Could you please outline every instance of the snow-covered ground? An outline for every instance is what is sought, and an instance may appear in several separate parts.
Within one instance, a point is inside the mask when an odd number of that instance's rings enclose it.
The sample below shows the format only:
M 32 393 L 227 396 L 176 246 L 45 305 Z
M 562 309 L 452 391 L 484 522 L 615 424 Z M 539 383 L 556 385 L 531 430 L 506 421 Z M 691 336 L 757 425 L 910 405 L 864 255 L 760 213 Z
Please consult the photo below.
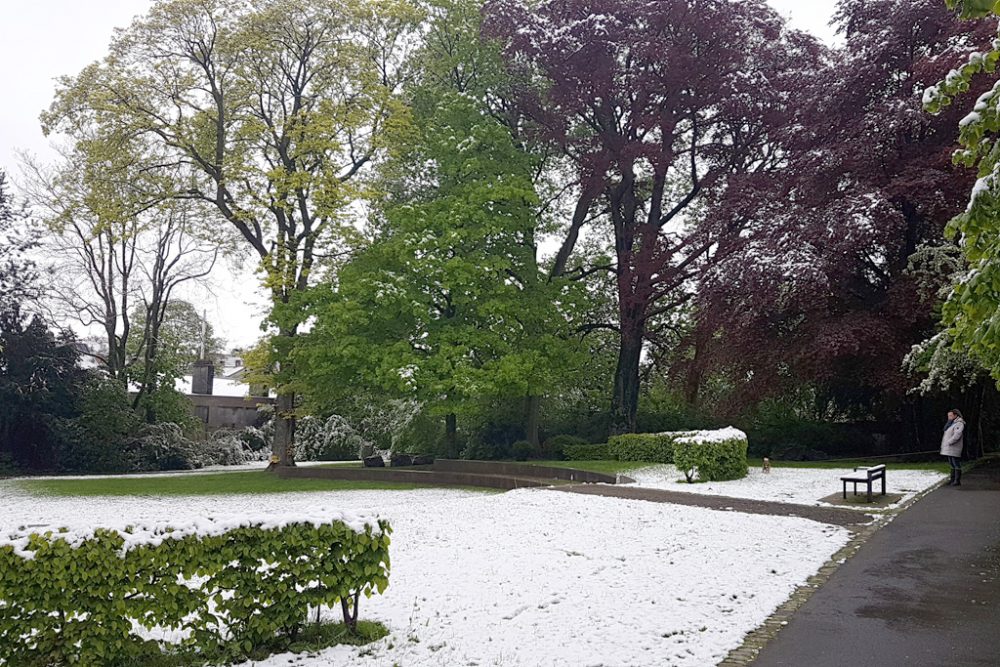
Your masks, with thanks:
M 852 473 L 854 468 L 834 469 L 808 468 L 774 468 L 766 474 L 759 468 L 751 468 L 747 477 L 733 481 L 687 484 L 683 472 L 671 465 L 659 465 L 640 469 L 627 473 L 641 487 L 662 489 L 674 491 L 812 505 L 829 505 L 820 499 L 842 491 L 841 477 Z M 887 493 L 904 495 L 898 503 L 888 506 L 895 507 L 934 485 L 944 478 L 943 474 L 931 471 L 909 470 L 895 470 L 890 467 L 886 473 Z M 875 491 L 880 491 L 881 487 L 879 481 L 875 486 Z M 864 511 L 864 506 L 848 506 Z M 853 489 L 849 484 L 847 492 L 852 493 Z
M 183 520 L 221 513 L 301 512 L 310 515 L 320 505 L 346 512 L 376 513 L 390 520 L 394 529 L 389 590 L 362 603 L 362 618 L 382 620 L 391 629 L 388 637 L 367 648 L 335 647 L 313 656 L 278 655 L 258 665 L 363 665 L 367 667 L 430 665 L 671 665 L 699 667 L 716 664 L 850 538 L 847 530 L 798 518 L 752 515 L 532 489 L 496 494 L 443 490 L 328 492 L 251 496 L 139 498 L 64 498 L 31 496 L 9 481 L 0 483 L 0 531 L 28 524 L 77 526 L 133 520 Z
M 55 479 L 65 480 L 84 479 L 117 478 L 138 478 L 185 475 L 210 474 L 224 472 L 242 472 L 258 470 L 262 471 L 268 469 L 268 461 L 252 461 L 246 463 L 230 465 L 213 465 L 191 470 L 182 470 L 120 474 L 61 475 L 57 477 L 51 475 L 36 477 L 27 476 L 10 479 L 19 480 L 42 479 L 50 480 Z M 356 465 L 358 461 L 296 461 L 296 465 L 300 467 L 342 465 Z

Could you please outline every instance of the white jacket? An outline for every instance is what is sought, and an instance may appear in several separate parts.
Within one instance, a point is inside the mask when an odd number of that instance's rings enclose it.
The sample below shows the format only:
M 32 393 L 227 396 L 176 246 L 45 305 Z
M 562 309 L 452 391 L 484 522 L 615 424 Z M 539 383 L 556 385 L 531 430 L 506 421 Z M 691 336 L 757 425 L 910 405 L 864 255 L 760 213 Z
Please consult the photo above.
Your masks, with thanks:
M 961 457 L 963 449 L 963 435 L 965 424 L 963 418 L 956 418 L 950 427 L 944 433 L 942 439 L 940 454 L 946 456 Z

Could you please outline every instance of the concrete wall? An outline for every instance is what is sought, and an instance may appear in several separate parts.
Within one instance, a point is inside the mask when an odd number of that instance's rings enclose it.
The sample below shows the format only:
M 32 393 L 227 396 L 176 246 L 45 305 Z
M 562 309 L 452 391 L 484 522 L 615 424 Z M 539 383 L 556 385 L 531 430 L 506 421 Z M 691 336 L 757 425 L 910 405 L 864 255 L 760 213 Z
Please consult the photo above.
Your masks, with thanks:
M 186 397 L 193 403 L 194 414 L 211 430 L 223 428 L 242 428 L 250 426 L 259 426 L 263 421 L 257 409 L 258 404 L 273 404 L 273 399 L 262 397 L 235 397 L 191 394 Z

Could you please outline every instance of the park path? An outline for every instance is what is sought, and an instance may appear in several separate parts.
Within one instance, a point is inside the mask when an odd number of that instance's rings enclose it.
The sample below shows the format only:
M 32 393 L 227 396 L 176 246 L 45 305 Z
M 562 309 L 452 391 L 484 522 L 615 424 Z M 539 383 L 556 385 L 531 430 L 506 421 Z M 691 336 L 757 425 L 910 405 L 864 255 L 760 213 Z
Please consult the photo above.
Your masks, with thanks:
M 916 667 L 1000 665 L 1000 460 L 995 460 L 965 474 L 961 488 L 943 487 L 931 492 L 876 533 L 808 599 L 757 656 L 753 667 L 823 667 L 855 664 Z
M 824 523 L 848 527 L 871 522 L 874 518 L 863 511 L 830 507 L 804 505 L 721 496 L 716 496 L 629 486 L 618 486 L 590 484 L 574 484 L 549 487 L 553 490 L 591 495 L 702 507 L 715 510 L 778 516 L 790 516 L 804 518 Z

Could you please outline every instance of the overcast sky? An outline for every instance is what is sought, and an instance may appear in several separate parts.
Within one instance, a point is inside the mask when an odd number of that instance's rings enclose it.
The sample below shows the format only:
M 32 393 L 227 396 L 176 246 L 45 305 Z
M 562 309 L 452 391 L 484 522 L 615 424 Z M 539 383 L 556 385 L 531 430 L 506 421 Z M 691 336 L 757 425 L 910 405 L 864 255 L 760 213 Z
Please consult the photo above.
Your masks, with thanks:
M 48 141 L 42 134 L 38 122 L 39 113 L 51 102 L 56 77 L 76 73 L 89 63 L 102 57 L 115 28 L 126 26 L 132 17 L 145 11 L 152 4 L 149 0 L 29 0 L 9 3 L 0 22 L 0 89 L 4 94 L 0 110 L 0 165 L 16 182 L 19 178 L 17 151 L 27 151 L 45 160 L 53 158 Z M 232 345 L 247 345 L 260 336 L 258 324 L 265 301 L 246 286 L 254 283 L 249 271 L 233 277 L 227 264 L 218 269 L 211 290 L 185 295 L 207 309 L 209 318 L 218 333 Z M 770 4 L 789 19 L 795 27 L 810 31 L 825 40 L 833 39 L 828 25 L 836 0 L 769 0 Z

